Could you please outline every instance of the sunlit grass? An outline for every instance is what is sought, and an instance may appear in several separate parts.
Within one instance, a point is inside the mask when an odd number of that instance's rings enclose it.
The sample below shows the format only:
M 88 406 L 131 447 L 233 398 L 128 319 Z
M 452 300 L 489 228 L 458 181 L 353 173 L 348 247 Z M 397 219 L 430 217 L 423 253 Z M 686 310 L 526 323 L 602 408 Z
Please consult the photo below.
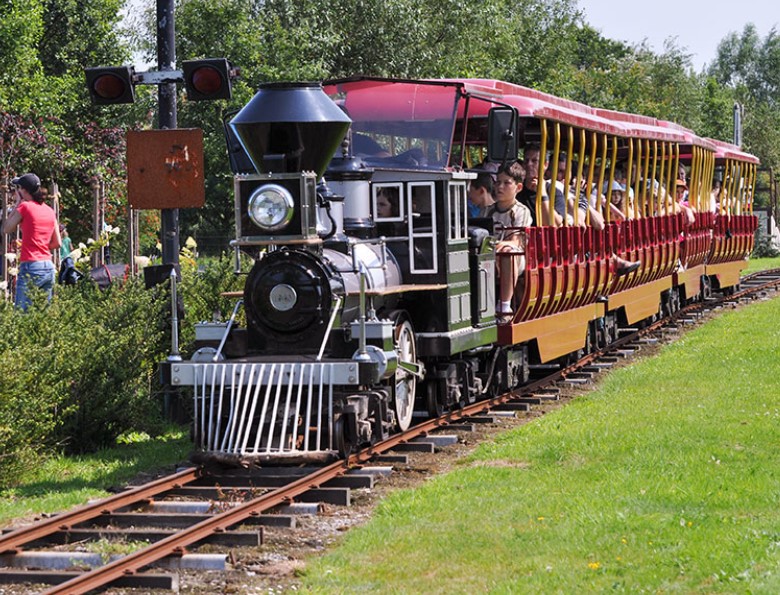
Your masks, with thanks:
M 23 477 L 16 486 L 0 489 L 0 524 L 7 524 L 10 520 L 41 513 L 54 513 L 85 503 L 90 499 L 108 496 L 108 488 L 119 488 L 140 473 L 162 469 L 184 460 L 192 447 L 187 430 L 173 429 L 161 436 L 145 440 L 139 435 L 134 441 L 90 455 L 75 457 L 57 457 L 43 462 Z
M 370 524 L 346 534 L 343 545 L 322 559 L 310 561 L 304 585 L 315 592 L 458 593 L 580 593 L 584 592 L 771 593 L 780 590 L 780 392 L 777 388 L 780 342 L 780 299 L 725 314 L 661 350 L 659 356 L 610 373 L 597 391 L 479 448 L 456 472 L 433 479 L 421 489 L 398 492 L 382 503 Z
M 751 258 L 748 262 L 748 266 L 743 272 L 744 275 L 763 270 L 780 268 L 780 257 L 776 257 L 774 258 Z

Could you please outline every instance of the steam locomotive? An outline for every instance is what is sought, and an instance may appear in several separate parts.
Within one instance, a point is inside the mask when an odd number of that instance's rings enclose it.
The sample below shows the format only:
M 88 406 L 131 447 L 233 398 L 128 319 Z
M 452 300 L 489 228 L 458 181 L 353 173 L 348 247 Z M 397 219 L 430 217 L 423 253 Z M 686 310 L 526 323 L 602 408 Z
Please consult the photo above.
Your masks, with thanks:
M 733 146 L 702 138 L 676 124 L 636 115 L 605 111 L 499 81 L 469 79 L 421 81 L 360 77 L 323 83 L 276 83 L 262 85 L 252 100 L 226 122 L 226 139 L 234 176 L 236 236 L 232 244 L 238 256 L 254 261 L 230 320 L 196 325 L 196 349 L 189 360 L 168 362 L 167 374 L 172 385 L 193 387 L 195 440 L 203 455 L 259 463 L 334 459 L 409 427 L 415 414 L 435 415 L 526 383 L 533 365 L 557 363 L 615 339 L 620 325 L 635 325 L 705 294 L 712 287 L 734 288 L 751 249 L 756 223 L 751 211 L 758 160 Z M 621 221 L 607 219 L 601 229 L 579 221 L 524 229 L 526 269 L 514 295 L 511 320 L 496 317 L 496 242 L 492 219 L 468 217 L 467 192 L 478 163 L 508 163 L 533 142 L 555 162 L 568 154 L 567 177 L 588 188 L 612 187 L 619 163 L 626 163 L 637 216 Z M 680 163 L 691 169 L 687 200 L 695 211 L 695 222 L 686 222 L 669 200 Z M 618 277 L 611 263 L 615 254 L 643 263 L 637 272 Z M 714 211 L 709 207 L 715 179 L 724 188 Z M 548 206 L 539 184 L 537 210 Z M 247 325 L 236 323 L 242 307 Z

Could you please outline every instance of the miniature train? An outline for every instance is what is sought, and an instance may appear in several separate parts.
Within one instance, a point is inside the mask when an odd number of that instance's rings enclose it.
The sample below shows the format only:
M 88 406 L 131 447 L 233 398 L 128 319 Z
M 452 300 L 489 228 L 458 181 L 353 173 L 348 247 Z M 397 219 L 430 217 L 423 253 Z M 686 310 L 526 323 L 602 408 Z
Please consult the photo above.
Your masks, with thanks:
M 713 288 L 734 289 L 752 248 L 756 221 L 751 208 L 759 160 L 732 145 L 699 137 L 676 124 L 641 116 L 597 109 L 511 84 L 490 80 L 400 80 L 364 77 L 313 84 L 267 83 L 225 126 L 235 184 L 236 252 L 255 260 L 230 321 L 196 325 L 197 349 L 189 360 L 167 364 L 170 383 L 193 388 L 195 441 L 203 456 L 258 463 L 333 459 L 408 428 L 416 411 L 434 415 L 524 384 L 533 365 L 557 363 L 615 340 L 620 326 L 635 325 L 706 295 Z M 534 142 L 553 164 L 568 154 L 566 177 L 575 187 L 607 189 L 606 196 L 594 191 L 599 209 L 608 204 L 618 162 L 626 170 L 626 194 L 633 194 L 634 217 L 616 221 L 605 208 L 603 230 L 570 218 L 560 226 L 544 225 L 524 228 L 526 269 L 512 299 L 512 316 L 497 318 L 495 229 L 490 219 L 468 217 L 467 191 L 478 164 L 515 161 Z M 680 163 L 690 172 L 686 198 L 694 215 L 690 222 L 672 204 Z M 619 277 L 612 263 L 614 255 L 641 263 L 636 271 Z M 537 214 L 549 204 L 540 183 L 536 198 Z M 239 328 L 235 316 L 243 306 L 247 326 Z M 538 180 L 544 179 L 544 165 L 539 163 Z

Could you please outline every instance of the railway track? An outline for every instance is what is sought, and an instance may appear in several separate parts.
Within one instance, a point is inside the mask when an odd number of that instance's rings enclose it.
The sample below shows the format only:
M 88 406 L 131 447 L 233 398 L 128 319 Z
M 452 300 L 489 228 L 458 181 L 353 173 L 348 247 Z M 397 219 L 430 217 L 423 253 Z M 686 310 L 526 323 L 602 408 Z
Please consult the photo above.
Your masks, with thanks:
M 227 564 L 226 548 L 262 546 L 266 528 L 294 528 L 299 514 L 316 514 L 324 505 L 349 506 L 353 489 L 372 489 L 377 480 L 392 472 L 393 465 L 407 462 L 405 451 L 430 452 L 458 440 L 451 432 L 466 431 L 478 424 L 530 409 L 559 398 L 562 386 L 578 387 L 589 384 L 595 376 L 650 344 L 666 339 L 669 333 L 701 319 L 706 312 L 773 294 L 780 286 L 780 269 L 753 274 L 742 279 L 741 290 L 693 303 L 642 328 L 626 329 L 607 349 L 590 353 L 566 367 L 540 367 L 534 370 L 534 379 L 518 391 L 475 403 L 435 419 L 426 420 L 403 432 L 334 464 L 320 467 L 294 467 L 228 470 L 194 466 L 79 508 L 3 533 L 0 541 L 0 593 L 85 593 L 107 588 L 125 588 L 178 590 L 178 574 L 169 569 L 222 570 Z M 98 541 L 124 543 L 130 552 L 115 557 L 85 551 L 84 544 Z M 209 550 L 205 553 L 190 551 L 194 548 Z

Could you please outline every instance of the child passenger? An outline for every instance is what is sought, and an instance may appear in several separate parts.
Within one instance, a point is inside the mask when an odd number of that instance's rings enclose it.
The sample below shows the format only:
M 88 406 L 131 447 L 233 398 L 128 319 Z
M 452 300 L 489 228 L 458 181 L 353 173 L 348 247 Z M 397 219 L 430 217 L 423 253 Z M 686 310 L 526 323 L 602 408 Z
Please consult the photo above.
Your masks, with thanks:
M 522 188 L 522 182 L 526 173 L 522 164 L 515 162 L 503 166 L 498 172 L 494 186 L 495 203 L 483 211 L 482 216 L 492 217 L 497 231 L 496 262 L 499 280 L 499 299 L 496 310 L 498 316 L 507 317 L 513 313 L 511 302 L 518 281 L 525 269 L 525 254 L 526 238 L 525 229 L 533 224 L 530 209 L 516 200 L 516 195 Z
M 475 179 L 470 181 L 468 192 L 468 213 L 469 217 L 478 217 L 480 213 L 492 205 L 494 202 L 493 194 L 495 174 L 488 172 L 480 172 Z

